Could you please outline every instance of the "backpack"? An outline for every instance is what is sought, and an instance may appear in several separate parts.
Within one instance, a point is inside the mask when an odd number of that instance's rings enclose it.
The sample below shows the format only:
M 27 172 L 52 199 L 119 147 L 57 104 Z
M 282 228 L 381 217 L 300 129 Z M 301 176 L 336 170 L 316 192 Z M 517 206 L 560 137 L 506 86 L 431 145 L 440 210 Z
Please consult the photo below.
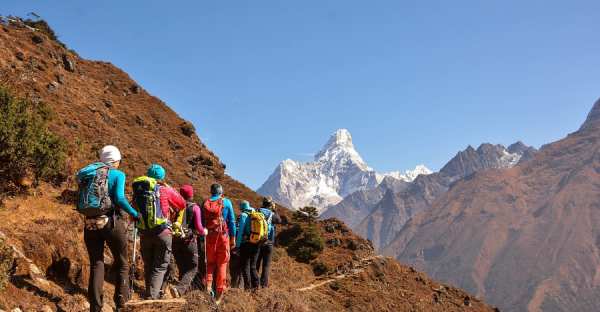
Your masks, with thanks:
M 275 227 L 272 223 L 272 220 L 274 212 L 267 208 L 259 208 L 258 211 L 265 215 L 265 219 L 267 220 L 268 226 L 268 239 L 270 240 L 274 240 L 274 235 Z
M 194 213 L 193 208 L 196 204 L 191 200 L 187 200 L 187 205 L 185 209 L 181 211 L 177 211 L 175 217 L 175 222 L 177 222 L 181 225 L 181 229 L 184 234 L 183 236 L 173 236 L 172 240 L 178 242 L 183 241 L 186 239 L 195 238 L 194 229 L 195 231 L 194 217 Z
M 250 243 L 262 245 L 266 244 L 268 240 L 269 229 L 269 225 L 263 213 L 254 211 L 250 213 L 251 222 L 250 224 L 251 228 L 250 239 L 249 238 Z
M 212 202 L 209 198 L 203 203 L 202 208 L 202 214 L 205 219 L 205 228 L 210 232 L 214 231 L 219 232 L 224 232 L 228 233 L 228 229 L 223 218 L 223 212 L 224 206 L 223 199 L 219 198 L 218 200 Z
M 100 162 L 89 165 L 78 172 L 76 176 L 81 182 L 78 189 L 78 194 L 79 200 L 76 211 L 87 217 L 91 217 L 104 215 L 113 210 L 113 204 L 108 192 L 108 180 L 109 172 L 112 168 L 112 164 L 108 164 Z
M 144 176 L 135 179 L 132 184 L 133 194 L 134 208 L 137 212 L 141 213 L 142 217 L 137 227 L 139 230 L 140 234 L 159 234 L 164 231 L 172 229 L 172 224 L 164 214 L 161 208 L 160 199 L 161 194 L 159 189 L 161 185 L 154 179 Z

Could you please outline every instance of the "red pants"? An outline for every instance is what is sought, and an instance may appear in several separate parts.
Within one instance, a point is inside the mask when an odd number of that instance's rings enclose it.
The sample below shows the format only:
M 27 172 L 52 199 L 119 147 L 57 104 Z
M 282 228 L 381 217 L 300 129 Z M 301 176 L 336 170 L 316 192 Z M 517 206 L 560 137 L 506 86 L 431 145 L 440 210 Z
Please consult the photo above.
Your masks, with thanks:
M 215 267 L 217 268 L 216 287 L 216 293 L 224 293 L 226 289 L 226 280 L 227 264 L 230 258 L 230 240 L 229 235 L 223 235 L 220 233 L 210 233 L 206 239 L 205 247 L 206 251 L 207 269 L 206 276 L 203 281 L 204 285 L 212 284 L 213 280 L 213 274 Z

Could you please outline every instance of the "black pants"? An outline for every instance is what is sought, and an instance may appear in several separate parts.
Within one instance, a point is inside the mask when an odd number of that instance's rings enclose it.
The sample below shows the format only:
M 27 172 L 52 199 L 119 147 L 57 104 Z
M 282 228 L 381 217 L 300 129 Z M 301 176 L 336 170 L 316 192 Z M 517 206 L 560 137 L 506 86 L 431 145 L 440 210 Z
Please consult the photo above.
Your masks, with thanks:
M 104 271 L 104 246 L 106 242 L 114 258 L 114 267 L 118 270 L 116 281 L 114 299 L 117 308 L 121 308 L 128 299 L 128 282 L 129 278 L 128 257 L 126 229 L 122 220 L 118 217 L 117 219 L 110 218 L 108 223 L 101 230 L 84 230 L 84 239 L 87 249 L 90 262 L 90 273 L 88 289 L 88 298 L 90 305 L 90 311 L 95 312 L 101 310 L 103 305 L 103 284 L 105 272 Z
M 274 250 L 274 241 L 270 241 L 265 245 L 260 247 L 259 257 L 257 263 L 256 269 L 259 270 L 262 263 L 262 271 L 260 279 L 260 283 L 262 288 L 268 287 L 268 283 L 270 274 L 270 268 L 272 261 Z
M 231 277 L 231 283 L 230 287 L 235 288 L 244 289 L 244 281 L 243 272 L 241 264 L 241 259 L 239 251 L 238 253 L 234 254 L 232 252 L 229 264 L 229 273 Z
M 173 255 L 179 271 L 179 281 L 176 286 L 178 293 L 182 295 L 189 291 L 192 281 L 198 270 L 198 246 L 196 242 L 191 242 L 182 241 L 178 242 L 173 242 Z
M 258 288 L 259 284 L 259 277 L 257 269 L 257 264 L 260 248 L 259 250 L 259 245 L 247 242 L 241 244 L 239 250 L 240 251 L 241 265 L 243 271 L 244 283 L 244 289 L 249 290 L 252 288 Z
M 140 236 L 140 250 L 144 265 L 145 281 L 147 296 L 153 300 L 159 299 L 162 282 L 170 261 L 172 250 L 172 234 L 168 233 L 169 234 L 164 234 L 144 236 Z

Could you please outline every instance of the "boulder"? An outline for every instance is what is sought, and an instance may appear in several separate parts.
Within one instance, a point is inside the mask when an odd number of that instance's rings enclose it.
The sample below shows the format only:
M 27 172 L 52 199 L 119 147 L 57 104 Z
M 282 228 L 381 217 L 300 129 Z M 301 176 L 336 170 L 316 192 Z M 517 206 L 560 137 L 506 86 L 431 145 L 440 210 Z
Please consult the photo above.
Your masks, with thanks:
M 52 91 L 58 91 L 59 87 L 59 86 L 57 82 L 52 82 L 48 84 L 47 87 L 49 89 Z
M 37 58 L 35 56 L 31 56 L 29 59 L 30 63 L 35 64 L 37 62 Z
M 75 65 L 71 58 L 66 54 L 64 54 L 63 53 L 62 58 L 64 65 L 65 70 L 69 71 L 70 72 L 75 72 L 76 68 L 75 69 Z
M 170 148 L 177 149 L 183 149 L 183 148 L 177 141 L 171 140 L 167 143 L 172 147 Z
M 37 44 L 40 44 L 44 42 L 45 41 L 45 37 L 43 36 L 34 36 L 33 38 L 32 36 L 32 41 Z
M 190 137 L 194 134 L 196 133 L 195 128 L 192 123 L 188 122 L 185 122 L 181 127 L 182 133 L 187 136 Z
M 137 94 L 139 93 L 141 89 L 138 85 L 135 85 L 130 88 L 130 89 L 132 93 Z
M 57 82 L 61 84 L 64 84 L 64 80 L 61 74 L 59 73 L 55 73 L 55 77 L 57 78 Z
M 21 61 L 23 61 L 25 57 L 23 53 L 22 52 L 19 52 L 15 53 L 16 58 Z

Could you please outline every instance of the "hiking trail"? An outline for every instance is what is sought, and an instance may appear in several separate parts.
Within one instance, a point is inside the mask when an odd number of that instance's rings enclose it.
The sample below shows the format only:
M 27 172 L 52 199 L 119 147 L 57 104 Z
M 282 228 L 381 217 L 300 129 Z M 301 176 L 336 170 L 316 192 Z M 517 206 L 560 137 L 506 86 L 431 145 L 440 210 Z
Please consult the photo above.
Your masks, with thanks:
M 299 291 L 306 291 L 311 290 L 315 288 L 332 282 L 341 279 L 363 272 L 365 268 L 371 265 L 375 259 L 382 256 L 378 255 L 378 256 L 371 257 L 362 259 L 357 266 L 353 269 L 348 270 L 347 274 L 342 274 L 332 277 L 330 277 L 323 281 L 315 284 L 314 282 L 309 286 L 297 289 Z

